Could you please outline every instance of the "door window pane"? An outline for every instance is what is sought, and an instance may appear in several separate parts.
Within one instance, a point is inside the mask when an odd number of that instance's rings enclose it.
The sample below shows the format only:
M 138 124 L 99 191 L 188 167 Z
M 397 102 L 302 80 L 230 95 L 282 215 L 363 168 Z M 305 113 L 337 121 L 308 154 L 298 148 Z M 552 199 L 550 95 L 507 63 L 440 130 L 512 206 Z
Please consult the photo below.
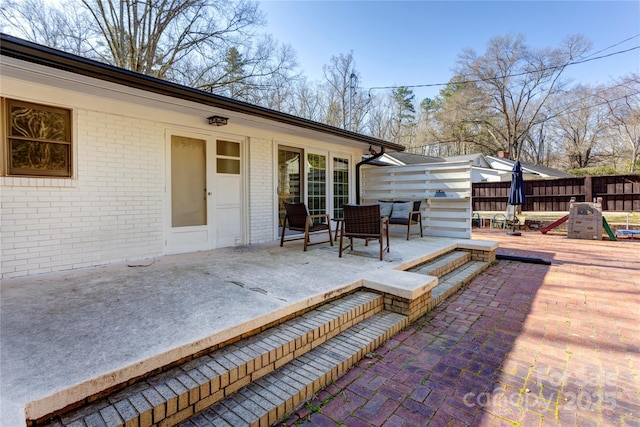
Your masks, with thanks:
M 217 155 L 219 156 L 240 157 L 240 144 L 236 142 L 231 141 L 217 140 Z
M 230 174 L 240 174 L 240 161 L 232 159 L 218 158 L 217 161 L 217 173 Z
M 317 154 L 308 154 L 307 160 L 308 164 L 307 188 L 308 194 L 308 208 L 311 215 L 327 213 L 326 207 L 327 193 L 326 160 L 326 156 Z
M 222 174 L 233 174 L 240 175 L 240 144 L 232 141 L 216 140 L 216 172 Z
M 206 141 L 192 138 L 177 136 L 171 136 L 171 193 L 172 215 L 172 227 L 198 226 L 207 224 L 206 189 Z
M 343 205 L 349 203 L 349 159 L 341 158 L 333 157 L 333 186 L 334 190 L 333 199 L 333 218 L 343 218 Z
M 279 222 L 281 226 L 285 216 L 284 207 L 284 202 L 302 202 L 301 162 L 302 150 L 285 147 L 280 147 L 278 151 L 278 192 Z

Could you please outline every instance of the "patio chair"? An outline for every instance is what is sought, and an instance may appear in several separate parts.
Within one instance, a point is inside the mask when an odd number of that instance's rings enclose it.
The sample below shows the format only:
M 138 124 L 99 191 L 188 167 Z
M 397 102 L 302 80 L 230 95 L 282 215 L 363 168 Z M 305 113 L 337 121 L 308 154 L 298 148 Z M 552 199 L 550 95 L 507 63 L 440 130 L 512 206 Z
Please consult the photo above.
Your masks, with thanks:
M 285 233 L 286 229 L 297 231 L 304 232 L 304 251 L 307 251 L 308 246 L 328 242 L 333 246 L 332 234 L 329 214 L 322 214 L 310 215 L 308 211 L 307 206 L 303 203 L 286 203 L 285 201 L 284 205 L 286 213 L 284 219 L 282 227 L 281 241 L 280 246 L 282 247 L 284 243 Z M 318 231 L 327 231 L 330 239 L 312 243 L 310 241 L 310 234 Z M 326 219 L 326 222 L 314 223 L 313 219 Z
M 491 228 L 500 228 L 505 229 L 507 226 L 507 222 L 506 215 L 503 213 L 496 213 L 493 217 L 491 221 Z
M 341 228 L 339 248 L 339 257 L 341 257 L 344 249 L 343 242 L 343 238 L 349 238 L 349 248 L 353 250 L 353 238 L 364 239 L 367 244 L 369 240 L 378 240 L 380 245 L 379 258 L 383 261 L 383 253 L 385 249 L 389 253 L 389 221 L 387 217 L 381 217 L 380 205 L 343 205 L 343 220 L 341 223 Z M 383 237 L 386 237 L 386 247 L 384 247 L 383 241 Z
M 482 227 L 482 220 L 479 213 L 478 212 L 474 212 L 472 215 L 471 224 L 473 228 L 475 226 L 479 228 Z
M 420 236 L 423 237 L 423 232 L 422 217 L 420 209 L 421 205 L 421 200 L 413 201 L 384 201 L 382 200 L 378 202 L 381 207 L 381 216 L 385 216 L 389 218 L 389 224 L 394 225 L 401 225 L 407 227 L 407 240 L 410 240 L 411 228 L 412 225 L 419 225 Z
M 522 224 L 524 223 L 524 218 L 516 216 L 517 206 L 508 204 L 505 213 L 505 228 L 512 228 L 514 232 L 516 228 L 520 229 Z

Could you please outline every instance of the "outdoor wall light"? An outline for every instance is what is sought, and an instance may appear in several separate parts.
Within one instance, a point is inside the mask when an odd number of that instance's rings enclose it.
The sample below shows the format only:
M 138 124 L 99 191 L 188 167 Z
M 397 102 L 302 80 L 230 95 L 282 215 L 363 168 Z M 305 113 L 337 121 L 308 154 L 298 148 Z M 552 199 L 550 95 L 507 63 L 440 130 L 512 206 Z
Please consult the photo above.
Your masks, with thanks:
M 220 116 L 211 116 L 207 118 L 209 124 L 212 125 L 219 126 L 223 126 L 228 124 L 228 118 Z

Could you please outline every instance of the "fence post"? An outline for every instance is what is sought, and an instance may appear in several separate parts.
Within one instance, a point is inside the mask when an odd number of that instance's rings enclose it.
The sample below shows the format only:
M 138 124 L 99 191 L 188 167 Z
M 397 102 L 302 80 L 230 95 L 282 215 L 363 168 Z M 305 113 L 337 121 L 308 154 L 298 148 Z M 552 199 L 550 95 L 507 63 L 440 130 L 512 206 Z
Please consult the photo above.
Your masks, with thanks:
M 593 200 L 593 196 L 592 177 L 590 176 L 585 176 L 584 184 L 585 198 L 585 202 L 589 203 L 594 201 Z

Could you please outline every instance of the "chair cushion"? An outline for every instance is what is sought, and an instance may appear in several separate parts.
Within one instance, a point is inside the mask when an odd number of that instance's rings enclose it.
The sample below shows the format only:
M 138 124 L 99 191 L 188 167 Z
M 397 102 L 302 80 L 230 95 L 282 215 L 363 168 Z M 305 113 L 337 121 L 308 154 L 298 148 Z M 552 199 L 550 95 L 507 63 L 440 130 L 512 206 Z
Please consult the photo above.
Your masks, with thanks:
M 309 232 L 313 232 L 323 230 L 328 230 L 329 228 L 328 224 L 324 223 L 319 223 L 309 227 Z
M 394 204 L 393 202 L 385 202 L 381 201 L 378 203 L 380 206 L 380 216 L 383 217 L 388 217 L 392 215 L 392 212 Z
M 393 209 L 391 213 L 391 219 L 403 219 L 408 220 L 413 207 L 413 202 L 397 202 L 393 204 Z

